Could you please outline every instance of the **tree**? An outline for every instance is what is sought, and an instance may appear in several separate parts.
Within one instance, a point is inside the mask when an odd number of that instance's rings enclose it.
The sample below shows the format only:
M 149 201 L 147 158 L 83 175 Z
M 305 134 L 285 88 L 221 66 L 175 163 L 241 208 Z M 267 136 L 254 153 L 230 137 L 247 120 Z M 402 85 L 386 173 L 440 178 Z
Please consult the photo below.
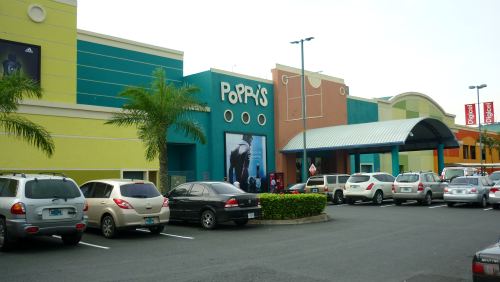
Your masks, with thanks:
M 168 183 L 168 171 L 167 138 L 168 131 L 172 126 L 176 130 L 182 131 L 189 137 L 204 144 L 206 143 L 206 138 L 204 132 L 197 122 L 191 119 L 190 115 L 193 110 L 202 109 L 205 105 L 200 102 L 195 98 L 195 94 L 199 91 L 198 88 L 190 85 L 177 86 L 172 83 L 166 83 L 166 79 L 164 71 L 160 68 L 153 72 L 153 79 L 150 88 L 134 87 L 129 87 L 119 94 L 122 97 L 128 98 L 128 102 L 123 105 L 122 112 L 113 114 L 112 118 L 105 123 L 120 126 L 136 126 L 138 135 L 145 145 L 146 149 L 145 155 L 147 160 L 151 161 L 158 157 L 159 159 L 159 168 L 160 180 L 159 187 L 162 192 L 166 192 Z
M 49 158 L 53 155 L 55 148 L 53 141 L 49 132 L 41 126 L 36 124 L 25 118 L 16 114 L 20 103 L 25 98 L 42 98 L 42 90 L 39 83 L 19 73 L 14 73 L 10 75 L 5 75 L 0 81 L 0 129 L 4 130 L 7 136 L 13 136 L 28 142 L 45 153 Z
M 488 152 L 489 150 L 490 157 L 492 157 L 492 150 L 496 148 L 497 150 L 500 149 L 500 140 L 488 134 L 489 133 L 485 130 L 486 131 L 481 132 L 481 135 L 482 143 L 484 147 L 488 147 Z

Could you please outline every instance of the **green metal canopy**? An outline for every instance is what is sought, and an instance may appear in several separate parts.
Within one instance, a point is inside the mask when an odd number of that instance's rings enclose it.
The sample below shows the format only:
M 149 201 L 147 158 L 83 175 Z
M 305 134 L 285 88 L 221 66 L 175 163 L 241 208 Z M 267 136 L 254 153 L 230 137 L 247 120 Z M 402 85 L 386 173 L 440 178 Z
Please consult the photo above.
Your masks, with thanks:
M 390 152 L 394 146 L 398 146 L 400 151 L 436 150 L 439 144 L 443 144 L 444 148 L 458 148 L 459 144 L 455 136 L 448 126 L 438 119 L 425 117 L 409 119 L 394 120 L 348 125 L 343 125 L 306 130 L 306 139 L 307 151 L 345 150 L 351 153 L 379 153 Z M 299 133 L 293 138 L 288 143 L 280 152 L 289 153 L 301 152 L 303 149 L 303 133 Z

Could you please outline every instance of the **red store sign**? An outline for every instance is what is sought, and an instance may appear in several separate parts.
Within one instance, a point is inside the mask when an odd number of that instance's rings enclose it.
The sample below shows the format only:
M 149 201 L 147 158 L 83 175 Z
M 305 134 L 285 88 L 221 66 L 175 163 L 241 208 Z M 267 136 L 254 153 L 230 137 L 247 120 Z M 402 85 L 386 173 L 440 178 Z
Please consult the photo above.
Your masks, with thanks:
M 485 102 L 483 103 L 484 109 L 484 123 L 486 124 L 490 124 L 494 123 L 494 109 L 493 102 Z
M 476 123 L 476 113 L 475 104 L 466 104 L 465 107 L 465 113 L 466 125 L 475 125 Z

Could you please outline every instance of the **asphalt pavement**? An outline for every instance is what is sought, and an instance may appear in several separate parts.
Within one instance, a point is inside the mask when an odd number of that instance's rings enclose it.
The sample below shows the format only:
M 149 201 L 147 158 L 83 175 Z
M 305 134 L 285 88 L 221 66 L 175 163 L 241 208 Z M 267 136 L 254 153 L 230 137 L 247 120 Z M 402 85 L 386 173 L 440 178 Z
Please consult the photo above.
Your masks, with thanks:
M 249 225 L 241 227 L 226 223 L 215 230 L 206 231 L 194 223 L 170 223 L 161 235 L 155 236 L 144 230 L 125 232 L 115 239 L 104 239 L 96 229 L 86 232 L 81 244 L 75 247 L 64 246 L 57 237 L 38 238 L 21 242 L 12 252 L 0 253 L 0 281 L 281 281 L 285 282 L 310 281 L 471 281 L 471 260 L 476 251 L 496 241 L 500 236 L 500 211 L 469 206 L 447 207 L 440 201 L 429 207 L 422 206 L 412 203 L 396 206 L 389 200 L 381 206 L 366 204 L 328 206 L 326 211 L 331 218 L 328 222 L 297 225 Z

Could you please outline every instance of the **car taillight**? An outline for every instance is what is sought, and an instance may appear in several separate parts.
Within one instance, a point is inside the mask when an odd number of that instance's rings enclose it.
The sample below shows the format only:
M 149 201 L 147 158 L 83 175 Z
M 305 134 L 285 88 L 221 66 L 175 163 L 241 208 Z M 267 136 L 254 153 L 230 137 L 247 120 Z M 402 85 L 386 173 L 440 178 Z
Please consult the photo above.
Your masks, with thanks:
M 75 226 L 78 232 L 79 231 L 83 231 L 85 229 L 86 225 L 83 223 L 79 223 Z
M 84 211 L 88 211 L 88 202 L 85 200 L 83 211 L 86 212 Z
M 471 189 L 470 192 L 471 193 L 477 193 L 478 189 L 477 191 L 477 187 L 476 189 L 475 187 Z
M 447 193 L 449 192 L 449 189 L 448 188 L 444 188 L 444 192 Z
M 300 193 L 296 190 L 295 190 L 291 193 L 294 194 L 298 194 Z
M 168 208 L 169 206 L 169 202 L 168 198 L 165 197 L 163 203 L 162 207 Z
M 483 274 L 484 272 L 484 265 L 482 263 L 478 262 L 473 262 L 472 267 L 472 272 L 476 274 Z
M 500 189 L 498 188 L 494 188 L 496 187 L 490 189 L 490 193 L 495 193 L 500 191 Z
M 225 203 L 225 208 L 236 207 L 238 207 L 238 203 L 236 199 L 235 198 L 232 198 L 228 199 Z
M 396 187 L 393 183 L 392 185 L 392 192 L 395 193 L 396 191 Z
M 424 186 L 422 182 L 421 181 L 418 185 L 418 191 L 423 191 L 424 190 Z
M 371 183 L 367 186 L 366 190 L 371 190 L 373 188 L 374 184 L 375 183 Z
M 25 207 L 23 203 L 22 202 L 18 202 L 12 205 L 10 210 L 11 214 L 21 215 L 25 215 L 26 213 Z
M 324 186 L 324 191 L 326 192 L 330 191 L 329 190 L 327 186 Z
M 132 205 L 126 201 L 121 199 L 113 199 L 113 200 L 120 208 L 125 209 L 134 209 Z
M 39 227 L 33 226 L 28 226 L 30 227 L 26 227 L 25 230 L 27 233 L 34 234 L 38 232 L 39 231 Z

